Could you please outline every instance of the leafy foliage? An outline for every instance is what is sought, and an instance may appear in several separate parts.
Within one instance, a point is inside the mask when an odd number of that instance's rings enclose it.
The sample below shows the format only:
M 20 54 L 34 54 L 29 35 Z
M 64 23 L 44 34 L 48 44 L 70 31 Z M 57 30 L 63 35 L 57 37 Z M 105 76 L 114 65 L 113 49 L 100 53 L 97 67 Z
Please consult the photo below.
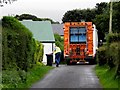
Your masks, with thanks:
M 98 49 L 97 56 L 97 61 L 100 66 L 102 66 L 106 64 L 107 64 L 106 49 L 106 47 L 101 47 Z
M 63 23 L 66 22 L 73 22 L 77 21 L 80 22 L 82 18 L 82 16 L 80 12 L 78 11 L 80 10 L 70 10 L 72 11 L 67 11 L 64 15 L 62 19 Z
M 54 22 L 52 19 L 48 18 L 38 18 L 37 16 L 28 14 L 23 14 L 21 15 L 16 15 L 15 18 L 21 21 L 25 19 L 26 20 L 41 21 L 49 21 L 53 24 L 59 24 L 59 22 Z
M 43 47 L 44 47 L 39 41 L 35 41 L 35 45 L 36 51 L 35 49 L 34 59 L 36 63 L 37 64 L 41 64 L 41 63 L 43 59 L 43 52 L 44 54 L 43 50 L 44 52 Z
M 58 34 L 54 34 L 55 39 L 55 43 L 59 48 L 60 46 L 61 52 L 62 50 L 61 55 L 60 62 L 63 63 L 64 63 L 64 53 L 63 55 L 64 47 L 64 42 L 62 37 Z
M 96 14 L 99 15 L 104 13 L 106 6 L 107 8 L 107 3 L 105 2 L 100 2 L 102 3 L 97 3 L 95 7 L 96 7 Z
M 45 66 L 35 65 L 32 69 L 27 72 L 26 72 L 23 70 L 20 72 L 19 72 L 14 69 L 9 70 L 5 70 L 1 73 L 3 73 L 2 77 L 3 76 L 2 80 L 3 82 L 3 86 L 2 84 L 3 90 L 9 90 L 10 89 L 11 90 L 10 88 L 12 88 L 12 90 L 20 90 L 22 89 L 23 90 L 26 88 L 30 88 L 32 84 L 39 80 L 39 79 L 43 78 L 43 77 L 47 72 L 53 68 L 54 67 Z M 20 75 L 22 75 L 27 78 L 22 78 L 27 80 L 25 81 L 27 82 L 23 82 L 23 80 L 22 81 L 19 75 L 21 73 L 23 73 Z
M 115 72 L 115 68 L 113 68 L 110 70 L 108 66 L 104 65 L 106 66 L 96 66 L 95 69 L 96 73 L 99 78 L 99 80 L 104 90 L 105 90 L 109 89 L 107 90 L 111 89 L 115 89 L 115 88 L 119 90 L 120 82 L 120 78 L 116 79 L 114 77 L 115 73 L 113 72 Z
M 60 46 L 60 48 L 63 52 L 64 46 L 63 38 L 60 38 L 62 37 L 58 34 L 54 34 L 55 39 L 55 43 L 59 48 Z
M 0 7 L 2 7 L 6 4 L 10 4 L 14 2 L 14 1 L 18 1 L 16 0 L 0 0 Z
M 115 68 L 114 74 L 115 72 L 115 77 L 116 77 L 120 76 L 120 55 L 119 57 L 120 53 L 120 38 L 119 40 L 120 34 L 116 33 L 112 33 L 114 34 L 109 34 L 107 37 L 107 43 L 106 47 L 103 46 L 98 49 L 98 57 L 99 65 L 103 65 L 107 64 L 108 65 L 110 69 Z
M 107 39 L 107 43 L 117 42 L 120 41 L 120 34 L 118 33 L 110 33 L 109 35 L 108 33 Z
M 115 32 L 120 33 L 120 23 L 119 25 L 120 17 L 120 1 L 118 2 L 114 2 L 113 5 L 113 23 L 112 21 L 113 25 L 113 29 L 112 27 L 113 31 L 112 29 L 113 33 L 115 33 L 117 33 Z
M 84 10 L 78 9 L 74 9 L 76 10 L 67 11 L 64 15 L 62 19 L 63 23 L 66 22 L 81 22 L 83 20 L 87 22 L 88 21 L 93 21 L 91 20 L 95 18 L 95 17 L 94 13 L 95 15 L 95 9 L 90 9 L 92 10 L 88 9 L 82 9 Z
M 94 20 L 96 27 L 98 30 L 98 38 L 100 41 L 100 39 L 104 41 L 105 34 L 108 32 L 109 28 L 109 14 L 100 14 L 99 16 L 98 14 Z
M 19 83 L 23 83 L 19 75 L 19 72 L 14 69 L 10 69 L 12 70 L 6 70 L 2 71 L 2 75 L 3 73 L 2 78 L 3 87 L 6 88 L 10 88 L 8 87 L 12 88 L 16 88 Z M 21 73 L 21 75 L 22 75 L 22 74 Z M 14 77 L 13 78 L 13 76 L 14 76 Z
M 91 9 L 87 8 L 89 9 L 84 9 L 80 10 L 82 9 L 77 9 L 68 11 L 64 14 L 62 19 L 63 23 L 66 22 L 81 22 L 83 20 L 87 22 L 93 22 L 93 19 L 97 18 L 94 16 L 102 14 L 105 12 L 107 5 L 107 3 L 103 2 L 100 3 L 97 3 L 95 7 L 96 8 Z
M 6 88 L 11 86 L 15 88 L 16 87 L 18 87 L 18 83 L 25 84 L 27 80 L 27 72 L 28 72 L 37 64 L 35 63 L 40 64 L 42 62 L 43 54 L 43 46 L 40 42 L 36 41 L 33 38 L 33 36 L 31 32 L 16 19 L 12 17 L 5 16 L 4 18 L 3 16 L 2 23 L 3 28 L 2 35 L 2 54 L 2 68 L 3 72 L 2 79 L 3 79 L 2 81 Z
M 18 21 L 12 17 L 5 17 L 7 16 L 3 17 L 2 22 L 3 29 L 3 33 L 2 37 L 3 37 L 2 43 L 3 47 L 3 65 L 2 63 L 3 67 L 3 70 L 9 68 L 17 67 L 15 68 L 19 69 L 19 68 L 26 71 L 27 71 L 27 68 L 32 67 L 32 66 L 34 63 L 34 57 L 33 59 L 34 52 L 34 48 L 33 46 L 34 42 L 32 37 L 32 33 L 24 26 Z
M 108 58 L 108 64 L 110 68 L 112 68 L 116 66 L 117 72 L 116 70 L 116 74 L 119 70 L 118 67 L 120 67 L 119 65 L 120 65 L 119 55 L 120 51 L 119 52 L 120 47 L 119 43 L 120 45 L 120 34 L 118 33 L 110 33 L 109 35 L 108 33 L 107 40 L 107 51 L 108 51 L 106 55 Z
M 94 22 L 98 30 L 99 41 L 100 39 L 104 40 L 105 35 L 109 32 L 109 19 L 110 15 L 109 17 L 110 13 L 109 15 L 110 8 L 108 7 L 110 7 L 110 3 L 108 3 L 106 4 L 108 5 L 104 4 L 103 5 L 97 4 L 100 5 L 100 6 L 97 7 L 101 9 L 99 13 L 101 14 L 97 14 L 94 20 Z M 120 19 L 119 15 L 120 17 L 120 1 L 118 2 L 114 2 L 113 5 L 113 11 L 112 15 L 113 13 L 112 22 L 112 32 L 115 33 L 119 33 L 120 32 L 119 27 L 120 29 L 120 24 L 119 23 Z M 104 8 L 101 7 L 102 5 L 103 7 Z
M 101 40 L 105 41 L 104 38 L 105 40 L 105 36 L 109 31 L 109 16 L 110 18 L 109 14 L 110 16 L 109 12 L 110 8 L 109 9 L 110 3 L 100 2 L 102 3 L 97 3 L 95 7 L 96 8 L 90 9 L 77 9 L 68 11 L 64 14 L 62 19 L 63 23 L 66 22 L 81 22 L 83 20 L 87 22 L 93 22 L 96 26 L 96 27 L 98 30 L 98 39 Z M 120 1 L 118 2 L 114 2 L 113 5 L 113 17 L 112 24 L 113 22 L 112 27 L 113 27 L 112 29 L 114 30 L 112 30 L 114 33 L 117 32 L 119 33 L 120 32 L 119 27 L 120 29 L 120 25 L 119 23 L 120 19 L 119 15 L 120 17 Z

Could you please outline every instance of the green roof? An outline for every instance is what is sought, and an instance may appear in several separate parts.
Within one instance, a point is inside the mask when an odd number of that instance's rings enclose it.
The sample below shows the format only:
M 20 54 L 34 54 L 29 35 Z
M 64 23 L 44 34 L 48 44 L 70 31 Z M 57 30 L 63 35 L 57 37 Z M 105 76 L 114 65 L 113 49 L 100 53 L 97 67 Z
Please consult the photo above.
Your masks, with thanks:
M 21 22 L 25 27 L 26 25 L 26 29 L 27 28 L 33 33 L 33 37 L 37 40 L 41 42 L 55 42 L 54 36 L 51 24 L 49 21 L 34 21 L 24 20 L 26 21 L 21 21 Z

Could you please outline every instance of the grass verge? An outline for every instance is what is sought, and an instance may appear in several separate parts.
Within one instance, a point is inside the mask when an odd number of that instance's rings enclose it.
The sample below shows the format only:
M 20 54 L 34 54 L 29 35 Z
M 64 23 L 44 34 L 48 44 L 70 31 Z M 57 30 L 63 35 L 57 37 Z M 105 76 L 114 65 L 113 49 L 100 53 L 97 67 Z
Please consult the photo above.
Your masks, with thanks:
M 26 89 L 31 87 L 34 83 L 43 78 L 48 72 L 49 71 L 54 68 L 49 66 L 44 66 L 36 65 L 35 67 L 30 70 L 30 71 L 26 73 L 26 82 L 22 83 L 24 82 L 21 82 L 21 79 L 20 81 L 18 75 L 17 76 L 17 71 L 12 71 L 10 71 L 10 73 L 12 72 L 12 73 L 11 77 L 10 74 L 9 74 L 4 78 L 6 78 L 11 79 L 7 81 L 9 81 L 7 84 L 3 84 L 3 90 L 7 90 L 6 89 L 8 90 L 8 88 L 11 90 L 10 88 L 13 88 L 15 90 L 20 90 L 18 89 L 22 90 L 20 89 L 25 90 L 26 90 Z M 14 81 L 10 81 L 12 78 L 13 77 L 14 78 L 18 78 L 18 79 L 14 79 Z M 7 70 L 7 73 L 9 73 L 9 72 Z
M 104 89 L 104 90 L 108 89 L 106 90 L 110 89 L 108 90 L 112 89 L 116 89 L 115 88 L 118 90 L 120 90 L 120 78 L 117 78 L 117 79 L 114 77 L 115 73 L 114 74 L 115 69 L 116 68 L 114 68 L 110 70 L 109 70 L 108 66 L 98 66 L 98 64 L 95 68 L 96 74 L 98 77 L 100 82 Z

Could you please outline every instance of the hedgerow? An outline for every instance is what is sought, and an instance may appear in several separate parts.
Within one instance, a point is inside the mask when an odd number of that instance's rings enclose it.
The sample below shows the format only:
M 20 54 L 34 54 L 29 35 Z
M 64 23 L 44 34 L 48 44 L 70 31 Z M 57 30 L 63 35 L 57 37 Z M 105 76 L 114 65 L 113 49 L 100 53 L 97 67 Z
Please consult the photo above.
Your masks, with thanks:
M 97 61 L 99 65 L 99 66 L 103 66 L 103 65 L 107 64 L 106 49 L 106 48 L 107 47 L 103 46 L 99 48 L 97 52 Z
M 115 77 L 119 77 L 120 75 L 120 34 L 118 33 L 111 33 L 113 34 L 109 34 L 107 37 L 107 43 L 106 47 L 104 46 L 100 47 L 98 50 L 98 59 L 99 65 L 108 65 L 109 67 L 109 69 L 115 68 L 115 72 L 113 73 L 115 73 Z
M 43 54 L 44 52 L 43 47 L 44 47 L 39 41 L 35 41 L 35 45 L 36 51 L 35 49 L 34 59 L 36 63 L 37 64 L 41 64 L 41 63 L 43 60 Z
M 2 20 L 2 69 L 3 71 L 2 76 L 2 80 L 3 86 L 7 88 L 14 87 L 14 88 L 18 86 L 18 84 L 22 83 L 25 84 L 27 79 L 27 72 L 29 72 L 39 61 L 39 65 L 42 61 L 43 55 L 43 45 L 39 42 L 34 39 L 32 33 L 23 25 L 17 20 L 15 18 L 7 16 L 4 16 Z
M 33 36 L 31 32 L 24 26 L 18 21 L 12 17 L 5 17 L 7 16 L 3 17 L 2 22 L 3 31 L 2 32 L 2 37 L 3 41 L 2 39 L 3 55 L 2 62 L 3 70 L 9 68 L 17 67 L 16 68 L 17 70 L 21 69 L 27 71 L 28 68 L 31 68 L 34 63 L 34 59 L 33 55 L 34 57 L 34 52 L 35 50 L 33 46 L 35 42 L 34 41 L 32 37 Z
M 108 33 L 107 40 L 108 45 L 113 42 L 119 42 L 120 40 L 120 34 L 118 33 L 110 33 L 109 35 Z

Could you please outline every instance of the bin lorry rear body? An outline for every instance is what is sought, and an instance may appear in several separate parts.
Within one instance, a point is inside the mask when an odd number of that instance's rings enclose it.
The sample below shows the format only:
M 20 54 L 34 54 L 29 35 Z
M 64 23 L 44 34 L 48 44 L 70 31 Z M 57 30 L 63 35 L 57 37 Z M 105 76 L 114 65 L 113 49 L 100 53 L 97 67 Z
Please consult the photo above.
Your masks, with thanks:
M 94 24 L 91 23 L 93 22 L 67 22 L 65 23 L 64 24 L 64 57 L 67 61 L 67 64 L 80 63 L 93 63 L 95 62 L 96 50 L 98 46 L 98 37 L 96 28 Z

